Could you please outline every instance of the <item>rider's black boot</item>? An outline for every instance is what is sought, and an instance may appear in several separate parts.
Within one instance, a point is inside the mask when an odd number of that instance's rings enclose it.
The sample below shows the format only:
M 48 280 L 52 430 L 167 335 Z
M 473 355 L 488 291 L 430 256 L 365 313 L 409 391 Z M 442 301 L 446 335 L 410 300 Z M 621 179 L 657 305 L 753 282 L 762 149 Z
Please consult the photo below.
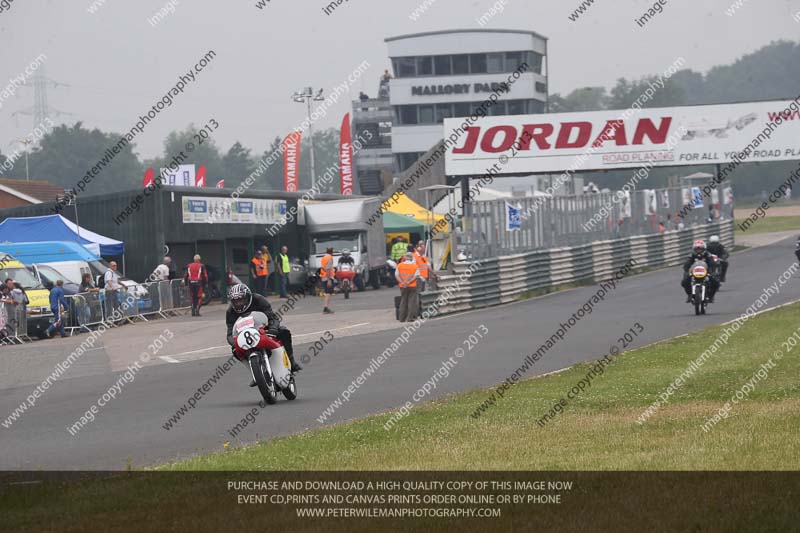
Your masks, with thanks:
M 289 355 L 287 351 L 287 354 L 291 364 L 291 370 L 293 373 L 302 370 L 302 368 L 295 360 L 293 356 L 294 355 Z

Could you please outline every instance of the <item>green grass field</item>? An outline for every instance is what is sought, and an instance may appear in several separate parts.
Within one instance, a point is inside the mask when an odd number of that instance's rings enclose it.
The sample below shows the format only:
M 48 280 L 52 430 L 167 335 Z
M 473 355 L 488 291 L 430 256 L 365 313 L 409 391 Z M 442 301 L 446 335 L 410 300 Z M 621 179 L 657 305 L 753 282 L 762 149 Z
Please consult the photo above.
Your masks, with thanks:
M 556 375 L 525 380 L 512 387 L 499 402 L 477 420 L 469 416 L 488 396 L 488 391 L 477 391 L 447 398 L 415 408 L 389 432 L 383 428 L 391 413 L 247 447 L 199 457 L 162 467 L 177 470 L 346 470 L 379 469 L 402 470 L 585 470 L 800 470 L 800 395 L 798 351 L 787 354 L 746 399 L 734 407 L 730 414 L 706 434 L 700 427 L 759 369 L 797 328 L 798 304 L 751 319 L 650 419 L 640 426 L 636 419 L 676 377 L 716 339 L 721 326 L 619 355 L 580 397 L 570 403 L 562 414 L 542 428 L 535 423 L 588 372 L 592 365 L 583 364 Z
M 744 234 L 764 233 L 796 230 L 800 231 L 800 216 L 767 216 L 767 217 L 759 219 L 751 224 L 745 232 L 740 231 L 739 224 L 743 223 L 746 219 L 741 219 L 737 218 L 735 221 L 735 234 L 739 235 Z

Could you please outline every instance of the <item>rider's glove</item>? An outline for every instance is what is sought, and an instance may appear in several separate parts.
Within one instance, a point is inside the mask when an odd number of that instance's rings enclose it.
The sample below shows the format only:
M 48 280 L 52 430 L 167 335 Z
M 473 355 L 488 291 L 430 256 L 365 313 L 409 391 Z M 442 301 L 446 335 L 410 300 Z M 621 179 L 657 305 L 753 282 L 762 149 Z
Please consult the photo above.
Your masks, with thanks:
M 275 337 L 279 336 L 278 335 L 278 328 L 276 327 L 271 327 L 267 329 L 268 336 L 269 335 Z

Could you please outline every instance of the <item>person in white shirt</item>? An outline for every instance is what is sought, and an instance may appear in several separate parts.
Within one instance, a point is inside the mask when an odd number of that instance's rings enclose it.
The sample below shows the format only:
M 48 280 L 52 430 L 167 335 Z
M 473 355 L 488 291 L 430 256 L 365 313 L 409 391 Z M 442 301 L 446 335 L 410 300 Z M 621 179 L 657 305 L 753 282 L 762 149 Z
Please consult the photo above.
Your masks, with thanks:
M 170 279 L 170 270 L 172 262 L 170 256 L 165 256 L 162 263 L 156 267 L 149 279 L 153 284 L 148 290 L 154 310 L 161 309 L 161 305 L 160 298 L 163 290 L 166 295 L 170 288 L 165 285 L 167 284 L 157 285 L 162 282 L 168 282 Z
M 117 263 L 113 260 L 109 265 L 110 268 L 105 272 L 104 277 L 106 312 L 110 316 L 119 305 L 118 295 L 117 291 L 120 287 L 120 276 L 116 271 L 117 267 Z
M 168 281 L 169 277 L 171 261 L 171 257 L 164 257 L 163 263 L 157 266 L 152 275 L 152 281 Z

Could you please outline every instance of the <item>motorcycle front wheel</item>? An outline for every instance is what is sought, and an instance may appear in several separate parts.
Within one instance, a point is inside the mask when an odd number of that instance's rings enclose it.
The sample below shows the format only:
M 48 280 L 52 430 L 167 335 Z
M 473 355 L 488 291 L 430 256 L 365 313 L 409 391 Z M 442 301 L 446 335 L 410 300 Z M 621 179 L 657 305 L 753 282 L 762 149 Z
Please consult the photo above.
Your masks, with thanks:
M 286 388 L 282 389 L 282 393 L 287 400 L 292 400 L 296 399 L 297 395 L 297 389 L 294 376 L 291 376 L 289 384 Z
M 249 360 L 252 372 L 259 390 L 266 403 L 271 405 L 276 403 L 277 399 L 277 391 L 272 376 L 268 374 L 266 367 L 264 353 L 257 356 L 252 356 Z

